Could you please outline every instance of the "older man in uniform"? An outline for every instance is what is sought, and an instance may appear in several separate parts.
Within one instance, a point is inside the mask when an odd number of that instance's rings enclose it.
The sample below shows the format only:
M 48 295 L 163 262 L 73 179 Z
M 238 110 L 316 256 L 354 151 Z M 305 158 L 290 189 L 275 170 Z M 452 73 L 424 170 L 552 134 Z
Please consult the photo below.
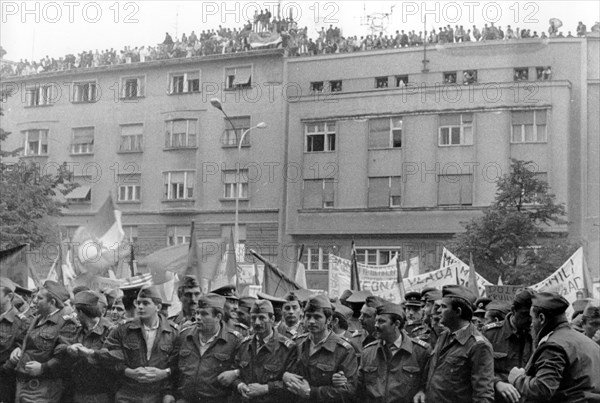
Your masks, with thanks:
M 78 319 L 81 325 L 78 329 L 76 342 L 67 348 L 67 352 L 71 358 L 68 362 L 70 369 L 71 391 L 73 392 L 72 403 L 108 403 L 112 401 L 112 387 L 116 380 L 109 366 L 102 366 L 99 361 L 93 357 L 95 352 L 101 349 L 113 325 L 109 320 L 101 316 L 101 310 L 99 306 L 100 294 L 87 290 L 75 295 L 73 302 Z
M 414 291 L 410 292 L 407 292 L 405 296 L 404 306 L 406 311 L 406 323 L 404 329 L 409 335 L 412 334 L 414 329 L 422 325 L 423 313 L 423 303 L 421 300 L 421 293 Z
M 0 377 L 2 380 L 0 383 L 0 402 L 6 403 L 10 403 L 14 402 L 15 388 L 15 377 L 14 372 L 8 368 L 12 367 L 9 361 L 11 352 L 17 347 L 22 346 L 29 324 L 29 320 L 26 316 L 21 314 L 12 304 L 15 293 L 15 284 L 9 279 L 4 277 L 0 277 Z
M 193 276 L 186 275 L 183 279 L 178 287 L 177 292 L 178 297 L 181 302 L 181 311 L 176 315 L 169 318 L 171 320 L 179 326 L 182 327 L 187 322 L 193 322 L 195 319 L 195 315 L 197 306 L 201 293 L 200 285 L 195 277 Z
M 239 298 L 236 287 L 235 285 L 226 285 L 210 292 L 226 297 L 224 309 L 224 316 L 223 321 L 225 325 L 231 329 L 241 333 L 244 337 L 248 335 L 248 329 L 240 325 L 237 318 L 237 312 L 239 305 Z
M 36 303 L 38 316 L 31 325 L 21 349 L 17 348 L 10 357 L 18 358 L 16 369 L 17 382 L 16 387 L 16 401 L 23 403 L 56 403 L 61 402 L 63 391 L 62 375 L 64 370 L 64 354 L 68 345 L 75 341 L 77 326 L 70 315 L 66 315 L 63 310 L 65 302 L 69 299 L 69 293 L 61 284 L 47 280 L 36 296 Z
M 249 296 L 245 296 L 240 298 L 239 305 L 237 311 L 238 321 L 241 327 L 247 331 L 247 334 L 252 334 L 251 311 L 252 308 L 257 299 L 257 298 Z
M 483 329 L 483 335 L 491 342 L 494 352 L 494 385 L 497 403 L 506 402 L 517 403 L 519 399 L 519 393 L 508 381 L 508 374 L 513 367 L 524 367 L 530 358 L 532 350 L 532 341 L 530 329 L 531 325 L 530 311 L 533 293 L 528 290 L 523 290 L 517 294 L 511 305 L 511 311 L 504 321 L 487 324 Z
M 355 331 L 352 335 L 351 340 L 353 345 L 358 345 L 361 347 L 361 351 L 367 345 L 376 340 L 374 333 L 375 333 L 375 320 L 377 312 L 377 308 L 382 305 L 382 301 L 378 298 L 372 295 L 366 297 L 365 301 L 360 310 L 359 322 L 362 328 L 360 331 Z M 356 294 L 353 294 L 352 298 Z
M 171 374 L 176 369 L 176 352 L 174 348 L 177 330 L 170 321 L 160 314 L 162 299 L 160 292 L 155 286 L 147 286 L 140 290 L 136 299 L 137 315 L 134 319 L 119 325 L 112 330 L 105 341 L 103 349 L 95 352 L 92 356 L 105 360 L 116 361 L 117 371 L 122 379 L 122 385 L 116 393 L 116 403 L 165 403 L 162 397 L 172 394 Z
M 476 402 L 483 403 L 492 403 L 494 399 L 494 390 L 493 385 L 494 371 L 493 352 L 492 347 L 488 340 L 483 337 L 471 322 L 473 313 L 473 305 L 476 299 L 475 295 L 467 287 L 456 285 L 447 285 L 442 288 L 441 317 L 441 323 L 447 327 L 438 340 L 431 359 L 427 387 L 426 401 L 438 403 Z M 417 401 L 421 403 L 425 401 L 421 395 Z
M 266 300 L 256 300 L 251 310 L 251 315 L 254 334 L 244 339 L 235 359 L 234 370 L 238 375 L 233 383 L 233 388 L 245 399 L 254 403 L 275 403 L 289 401 L 294 397 L 286 388 L 282 380 L 283 374 L 294 365 L 298 354 L 296 344 L 288 338 L 278 333 L 274 326 L 274 312 L 272 304 Z
M 354 349 L 351 345 L 329 330 L 333 312 L 331 302 L 323 295 L 316 295 L 309 299 L 304 310 L 305 326 L 309 333 L 297 339 L 299 356 L 292 370 L 284 374 L 283 379 L 287 389 L 299 397 L 317 403 L 323 402 L 338 403 L 347 402 L 355 392 L 357 371 L 357 361 Z M 340 371 L 347 380 L 343 385 L 333 385 L 333 375 Z
M 387 303 L 377 309 L 377 314 L 375 328 L 375 334 L 378 340 L 366 346 L 363 352 L 359 369 L 357 393 L 361 400 L 366 402 L 391 403 L 413 403 L 414 397 L 418 394 L 423 395 L 427 377 L 426 368 L 431 351 L 430 345 L 420 340 L 411 338 L 403 328 L 406 322 L 406 315 L 401 306 L 396 304 Z
M 175 382 L 176 387 L 174 395 L 181 402 L 198 402 L 227 403 L 232 392 L 226 387 L 233 382 L 232 378 L 222 374 L 231 369 L 242 339 L 242 335 L 229 327 L 223 322 L 226 301 L 225 297 L 210 292 L 199 299 L 195 322 L 181 329 L 176 345 L 178 353 L 177 360 L 177 378 Z
M 285 302 L 282 308 L 282 322 L 277 329 L 279 333 L 288 338 L 293 339 L 304 333 L 304 328 L 302 323 L 303 313 L 299 298 L 294 292 L 289 292 L 284 298 Z
M 592 394 L 599 398 L 600 390 L 600 346 L 584 335 L 572 329 L 567 320 L 565 313 L 570 303 L 563 297 L 555 293 L 542 292 L 534 295 L 532 299 L 531 316 L 535 350 L 531 358 L 525 368 L 514 368 L 509 372 L 508 381 L 515 386 L 522 400 L 526 402 L 585 402 L 592 399 Z
M 410 335 L 426 342 L 433 348 L 434 348 L 439 337 L 445 329 L 439 322 L 440 316 L 434 310 L 436 302 L 441 302 L 442 294 L 440 290 L 432 287 L 427 287 L 421 291 L 421 299 L 424 304 L 423 309 L 423 322 L 420 326 L 416 327 Z
M 473 314 L 473 319 L 472 321 L 475 326 L 480 332 L 485 324 L 485 317 L 487 310 L 488 305 L 492 302 L 492 299 L 487 297 L 481 297 L 476 300 L 475 305 L 475 310 Z

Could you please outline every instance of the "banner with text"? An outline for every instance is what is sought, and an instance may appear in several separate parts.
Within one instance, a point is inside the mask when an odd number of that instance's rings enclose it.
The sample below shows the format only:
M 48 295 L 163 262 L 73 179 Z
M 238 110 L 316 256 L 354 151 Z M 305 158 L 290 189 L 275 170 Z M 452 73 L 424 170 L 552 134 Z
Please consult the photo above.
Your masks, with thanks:
M 494 300 L 512 303 L 517 294 L 526 288 L 526 287 L 518 285 L 485 285 L 486 292 L 486 296 Z

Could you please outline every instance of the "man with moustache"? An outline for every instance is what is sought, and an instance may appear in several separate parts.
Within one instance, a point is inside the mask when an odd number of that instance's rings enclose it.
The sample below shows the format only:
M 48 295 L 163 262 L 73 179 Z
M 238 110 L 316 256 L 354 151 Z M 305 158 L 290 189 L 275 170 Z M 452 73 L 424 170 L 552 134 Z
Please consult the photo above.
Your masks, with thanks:
M 426 399 L 421 395 L 419 399 L 414 399 L 416 403 L 430 402 L 441 403 L 471 402 L 492 403 L 494 399 L 493 378 L 494 374 L 492 345 L 479 332 L 471 322 L 476 298 L 472 291 L 463 286 L 455 285 L 447 285 L 442 288 L 441 317 L 441 324 L 447 327 L 438 340 L 430 361 L 428 381 L 426 389 Z
M 441 302 L 442 296 L 441 291 L 433 287 L 427 287 L 421 291 L 421 299 L 424 304 L 423 309 L 423 323 L 414 329 L 411 336 L 426 342 L 434 349 L 439 337 L 445 328 L 440 323 L 440 318 L 439 309 L 434 309 L 436 302 Z
M 285 302 L 282 308 L 283 319 L 281 324 L 277 328 L 278 333 L 288 338 L 293 339 L 305 332 L 302 323 L 302 318 L 303 314 L 299 299 L 292 291 L 284 297 Z
M 297 339 L 298 351 L 299 356 L 291 371 L 284 373 L 283 380 L 286 388 L 301 399 L 308 399 L 312 402 L 318 403 L 322 402 L 337 403 L 347 402 L 355 392 L 357 369 L 357 361 L 354 349 L 351 345 L 329 330 L 333 313 L 332 305 L 325 295 L 314 295 L 308 301 L 304 310 L 305 324 L 308 334 L 302 336 Z M 342 372 L 347 381 L 341 385 L 334 385 L 333 377 L 337 372 Z
M 201 291 L 200 286 L 195 276 L 186 275 L 181 282 L 177 290 L 178 297 L 181 302 L 181 311 L 176 315 L 169 318 L 172 321 L 181 327 L 187 322 L 193 322 L 195 319 L 195 314 L 198 302 L 201 295 Z
M 508 376 L 511 369 L 515 367 L 523 368 L 528 362 L 532 352 L 531 323 L 530 311 L 533 293 L 528 290 L 523 290 L 517 294 L 512 303 L 511 310 L 504 321 L 492 323 L 483 327 L 483 335 L 491 342 L 494 352 L 494 385 L 497 402 L 504 402 L 517 403 L 520 398 L 519 392 L 508 381 Z
M 238 332 L 226 326 L 223 320 L 226 301 L 224 296 L 212 293 L 202 296 L 199 300 L 194 324 L 182 329 L 176 341 L 178 377 L 175 381 L 176 386 L 174 395 L 168 397 L 185 402 L 196 402 L 227 403 L 231 393 L 228 387 L 235 379 L 235 374 L 228 372 L 232 367 L 243 336 Z
M 594 394 L 597 399 L 600 389 L 600 346 L 584 335 L 572 329 L 567 320 L 565 313 L 570 304 L 566 299 L 557 293 L 541 292 L 532 296 L 532 306 L 530 312 L 532 324 L 532 334 L 534 342 L 535 350 L 525 368 L 514 368 L 509 372 L 508 380 L 519 392 L 523 402 L 585 402 L 590 400 Z
M 296 344 L 288 338 L 278 333 L 274 326 L 274 312 L 272 304 L 266 300 L 256 300 L 251 309 L 251 320 L 254 335 L 246 337 L 243 341 L 235 359 L 234 370 L 236 378 L 232 385 L 234 390 L 238 392 L 247 401 L 255 403 L 273 403 L 289 401 L 293 396 L 286 388 L 282 380 L 283 374 L 291 369 L 297 359 L 297 351 Z
M 431 351 L 430 346 L 421 340 L 410 338 L 403 328 L 406 321 L 406 314 L 400 305 L 387 303 L 377 309 L 375 328 L 375 335 L 378 340 L 366 346 L 363 352 L 359 369 L 357 393 L 360 398 L 367 402 L 388 403 L 412 403 L 417 395 L 424 396 L 424 390 L 426 382 L 426 368 Z

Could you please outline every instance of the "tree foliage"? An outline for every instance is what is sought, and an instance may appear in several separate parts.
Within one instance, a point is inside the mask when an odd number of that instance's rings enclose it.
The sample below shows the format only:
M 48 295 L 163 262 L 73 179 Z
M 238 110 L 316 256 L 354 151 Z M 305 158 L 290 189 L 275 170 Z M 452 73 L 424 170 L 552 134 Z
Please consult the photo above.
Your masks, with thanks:
M 543 279 L 558 268 L 579 247 L 567 241 L 566 236 L 549 231 L 552 225 L 565 224 L 565 205 L 557 202 L 546 181 L 539 178 L 534 171 L 532 162 L 512 159 L 509 173 L 502 176 L 497 182 L 497 192 L 493 203 L 484 212 L 483 216 L 473 219 L 465 225 L 465 232 L 457 234 L 453 239 L 451 247 L 462 258 L 467 259 L 472 252 L 476 270 L 489 280 L 494 282 L 501 275 L 504 282 L 510 284 L 532 284 Z

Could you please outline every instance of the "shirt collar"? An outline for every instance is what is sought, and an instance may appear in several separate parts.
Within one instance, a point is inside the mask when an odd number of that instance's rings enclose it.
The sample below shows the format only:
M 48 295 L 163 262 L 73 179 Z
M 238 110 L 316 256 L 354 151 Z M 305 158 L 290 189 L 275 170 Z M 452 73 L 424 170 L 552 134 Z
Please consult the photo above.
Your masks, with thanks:
M 198 332 L 198 336 L 199 342 L 201 346 L 205 346 L 211 343 L 221 336 L 222 330 L 223 332 L 223 328 L 222 324 L 219 324 L 220 327 L 217 333 L 216 333 L 210 338 L 205 342 L 203 342 L 201 336 L 200 332 Z
M 472 334 L 473 334 L 474 326 L 470 323 L 469 323 L 460 329 L 452 333 L 452 337 L 453 335 L 457 341 L 462 345 L 464 345 Z

